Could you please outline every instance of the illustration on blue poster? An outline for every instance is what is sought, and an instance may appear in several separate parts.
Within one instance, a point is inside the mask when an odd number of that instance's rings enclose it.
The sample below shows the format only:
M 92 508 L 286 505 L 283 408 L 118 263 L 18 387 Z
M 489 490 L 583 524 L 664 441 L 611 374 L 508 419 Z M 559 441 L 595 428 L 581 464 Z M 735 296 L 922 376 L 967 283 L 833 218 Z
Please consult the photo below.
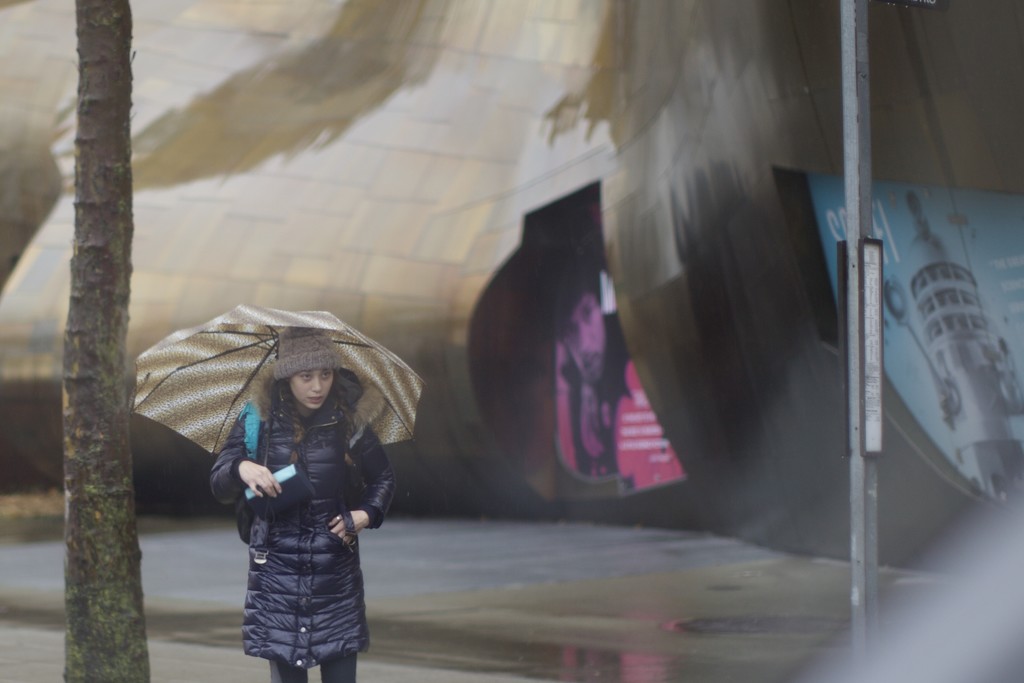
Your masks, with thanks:
M 883 240 L 885 373 L 896 392 L 951 465 L 977 493 L 997 499 L 1020 487 L 1024 468 L 1024 450 L 1021 440 L 1024 399 L 1015 362 L 1024 357 L 1024 197 L 1008 194 L 879 181 L 872 184 L 873 237 Z M 836 242 L 846 238 L 843 178 L 809 173 L 808 180 L 822 244 L 835 294 L 836 278 Z

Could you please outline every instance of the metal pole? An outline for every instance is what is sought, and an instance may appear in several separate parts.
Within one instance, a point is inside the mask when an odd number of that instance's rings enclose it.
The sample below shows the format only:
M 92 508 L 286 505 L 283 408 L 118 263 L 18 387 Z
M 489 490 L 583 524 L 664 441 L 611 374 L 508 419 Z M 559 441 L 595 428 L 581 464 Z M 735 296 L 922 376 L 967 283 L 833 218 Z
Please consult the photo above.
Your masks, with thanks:
M 877 615 L 877 474 L 875 458 L 865 455 L 864 426 L 864 363 L 863 292 L 861 288 L 863 264 L 862 239 L 871 236 L 871 179 L 868 35 L 868 0 L 841 0 L 841 22 L 845 191 L 847 238 L 846 336 L 850 475 L 851 544 L 851 626 L 854 661 L 863 661 L 868 647 L 869 632 L 873 631 Z

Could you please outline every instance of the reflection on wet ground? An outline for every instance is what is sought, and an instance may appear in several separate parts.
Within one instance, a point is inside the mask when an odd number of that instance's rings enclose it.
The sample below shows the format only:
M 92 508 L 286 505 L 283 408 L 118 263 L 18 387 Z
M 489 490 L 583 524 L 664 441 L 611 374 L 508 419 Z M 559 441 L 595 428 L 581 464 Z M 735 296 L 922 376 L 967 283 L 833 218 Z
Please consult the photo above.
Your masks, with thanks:
M 510 675 L 546 681 L 652 683 L 672 681 L 784 681 L 815 655 L 831 648 L 848 621 L 848 568 L 844 564 L 787 556 L 726 539 L 674 531 L 572 525 L 458 521 L 396 520 L 364 538 L 362 549 L 373 644 L 367 660 L 432 669 Z M 228 521 L 141 520 L 148 635 L 153 640 L 238 649 L 245 564 L 244 550 Z M 52 629 L 62 629 L 62 544 L 57 540 L 13 544 L 12 522 L 5 522 L 0 560 L 0 622 Z

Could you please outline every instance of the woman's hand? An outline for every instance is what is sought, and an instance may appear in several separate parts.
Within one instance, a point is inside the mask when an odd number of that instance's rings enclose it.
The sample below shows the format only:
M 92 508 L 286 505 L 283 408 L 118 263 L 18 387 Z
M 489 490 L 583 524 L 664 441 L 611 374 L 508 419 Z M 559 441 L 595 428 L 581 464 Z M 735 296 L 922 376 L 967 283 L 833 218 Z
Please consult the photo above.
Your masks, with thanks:
M 280 484 L 269 469 L 251 460 L 246 459 L 241 462 L 238 468 L 239 475 L 246 487 L 253 491 L 255 495 L 261 497 L 266 494 L 273 498 L 281 492 Z
M 330 531 L 339 537 L 348 544 L 353 542 L 360 531 L 367 527 L 369 523 L 369 514 L 363 510 L 357 509 L 350 512 L 353 521 L 354 529 L 353 534 L 346 531 L 344 518 L 340 515 L 332 518 L 329 524 Z

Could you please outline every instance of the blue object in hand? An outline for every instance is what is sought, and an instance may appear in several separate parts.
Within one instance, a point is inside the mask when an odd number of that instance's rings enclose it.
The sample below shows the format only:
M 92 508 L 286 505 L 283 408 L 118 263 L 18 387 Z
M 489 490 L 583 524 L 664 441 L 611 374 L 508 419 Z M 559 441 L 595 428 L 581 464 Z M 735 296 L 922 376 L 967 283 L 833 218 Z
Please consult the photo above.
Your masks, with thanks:
M 295 465 L 291 464 L 275 472 L 274 476 L 280 485 L 282 490 L 275 498 L 267 495 L 259 497 L 250 489 L 245 489 L 245 495 L 248 503 L 258 515 L 265 518 L 270 514 L 278 513 L 313 498 L 313 487 L 306 473 Z

